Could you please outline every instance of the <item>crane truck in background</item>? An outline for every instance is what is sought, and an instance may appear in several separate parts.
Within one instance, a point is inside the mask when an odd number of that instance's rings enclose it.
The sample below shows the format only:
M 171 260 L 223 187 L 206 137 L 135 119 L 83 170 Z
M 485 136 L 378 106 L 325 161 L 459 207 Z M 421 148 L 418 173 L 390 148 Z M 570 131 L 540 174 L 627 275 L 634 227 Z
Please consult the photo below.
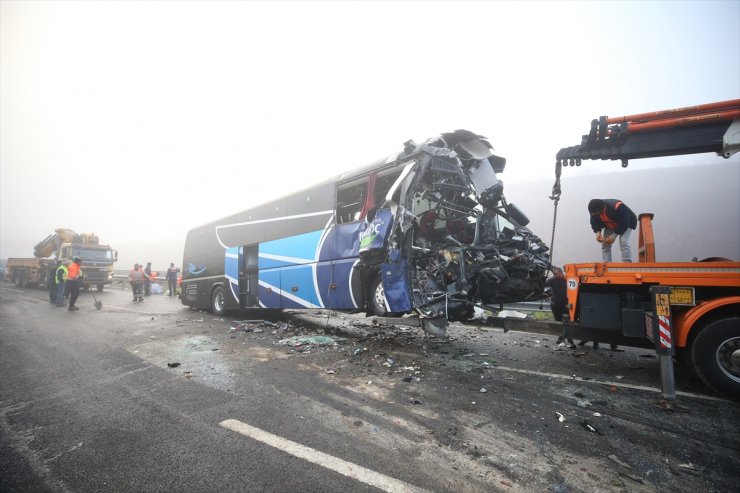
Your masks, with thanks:
M 569 263 L 565 268 L 570 323 L 563 324 L 566 336 L 638 347 L 654 347 L 659 354 L 664 400 L 675 400 L 675 388 L 672 355 L 688 366 L 712 389 L 735 399 L 740 399 L 740 262 L 715 257 L 685 262 L 657 262 L 652 226 L 653 213 L 639 214 L 639 261 L 634 263 L 612 262 Z M 614 118 L 604 117 L 592 121 L 591 129 L 579 145 L 561 149 L 556 155 L 556 177 L 552 195 L 557 219 L 557 202 L 560 196 L 560 174 L 563 166 L 578 166 L 587 159 L 620 160 L 626 168 L 630 159 L 712 152 L 727 159 L 740 150 L 740 99 L 696 106 Z
M 98 291 L 102 291 L 105 285 L 112 283 L 113 275 L 113 264 L 118 258 L 118 253 L 109 246 L 100 244 L 99 239 L 95 234 L 77 233 L 69 229 L 59 228 L 35 246 L 33 258 L 8 258 L 5 273 L 5 280 L 12 282 L 19 287 L 26 287 L 45 286 L 49 269 L 57 260 L 66 261 L 71 261 L 77 256 L 83 261 L 82 270 L 84 275 L 82 288 L 88 290 L 92 286 L 96 287 Z

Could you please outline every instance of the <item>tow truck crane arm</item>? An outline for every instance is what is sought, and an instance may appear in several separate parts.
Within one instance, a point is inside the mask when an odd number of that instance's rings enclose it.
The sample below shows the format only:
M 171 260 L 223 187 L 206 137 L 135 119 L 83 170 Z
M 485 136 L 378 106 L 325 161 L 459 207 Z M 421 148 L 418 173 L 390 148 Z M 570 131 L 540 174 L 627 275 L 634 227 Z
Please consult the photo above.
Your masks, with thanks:
M 740 99 L 726 101 L 618 117 L 603 116 L 592 121 L 589 135 L 584 135 L 580 145 L 563 148 L 556 155 L 557 165 L 580 165 L 582 159 L 620 160 L 625 168 L 631 159 L 713 152 L 727 158 L 740 150 Z

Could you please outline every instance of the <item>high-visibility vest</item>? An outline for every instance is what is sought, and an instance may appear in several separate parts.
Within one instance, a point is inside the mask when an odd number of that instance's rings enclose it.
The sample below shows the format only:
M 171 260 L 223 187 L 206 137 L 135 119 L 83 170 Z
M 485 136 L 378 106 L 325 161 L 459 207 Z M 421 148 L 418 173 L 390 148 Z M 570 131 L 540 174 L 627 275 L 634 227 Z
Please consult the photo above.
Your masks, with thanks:
M 76 280 L 80 275 L 81 269 L 79 264 L 73 262 L 68 268 L 68 274 L 67 279 L 72 280 Z
M 608 206 L 605 206 L 599 216 L 602 221 L 606 227 L 612 230 L 616 230 L 618 226 L 618 223 L 607 215 L 607 210 Z M 622 201 L 617 201 L 614 207 L 614 212 L 622 205 Z
M 63 273 L 61 282 L 67 281 L 66 280 L 68 276 L 68 270 L 67 266 L 63 265 L 61 265 L 61 266 L 57 268 L 54 279 L 54 283 L 56 284 L 60 284 L 60 282 L 58 278 L 59 276 L 60 269 Z

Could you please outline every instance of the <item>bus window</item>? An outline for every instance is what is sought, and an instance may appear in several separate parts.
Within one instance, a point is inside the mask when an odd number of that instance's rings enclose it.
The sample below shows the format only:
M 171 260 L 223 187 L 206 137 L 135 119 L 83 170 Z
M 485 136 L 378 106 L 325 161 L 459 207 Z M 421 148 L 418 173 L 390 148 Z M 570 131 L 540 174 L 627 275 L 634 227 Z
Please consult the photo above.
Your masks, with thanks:
M 349 223 L 361 219 L 361 213 L 365 200 L 367 185 L 365 181 L 340 185 L 337 190 L 337 196 L 336 219 L 337 224 Z
M 376 179 L 375 185 L 374 202 L 376 206 L 382 205 L 385 201 L 386 195 L 399 176 L 403 169 L 399 169 L 389 174 L 378 176 Z

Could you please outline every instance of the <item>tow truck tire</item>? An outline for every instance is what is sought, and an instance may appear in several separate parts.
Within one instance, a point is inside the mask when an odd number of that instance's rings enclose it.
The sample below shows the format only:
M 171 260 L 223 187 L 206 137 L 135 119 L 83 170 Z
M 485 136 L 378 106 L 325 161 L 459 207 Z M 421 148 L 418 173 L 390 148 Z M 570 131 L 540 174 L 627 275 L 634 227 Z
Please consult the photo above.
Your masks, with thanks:
M 402 314 L 387 311 L 387 307 L 385 301 L 383 286 L 380 276 L 376 276 L 370 285 L 370 301 L 372 312 L 375 316 L 382 317 L 400 317 Z
M 225 315 L 225 292 L 222 286 L 216 286 L 212 292 L 211 301 L 211 310 L 214 315 L 221 316 Z
M 740 400 L 740 316 L 728 316 L 706 322 L 694 340 L 691 350 L 692 359 L 694 368 L 699 377 L 712 389 L 733 399 Z

